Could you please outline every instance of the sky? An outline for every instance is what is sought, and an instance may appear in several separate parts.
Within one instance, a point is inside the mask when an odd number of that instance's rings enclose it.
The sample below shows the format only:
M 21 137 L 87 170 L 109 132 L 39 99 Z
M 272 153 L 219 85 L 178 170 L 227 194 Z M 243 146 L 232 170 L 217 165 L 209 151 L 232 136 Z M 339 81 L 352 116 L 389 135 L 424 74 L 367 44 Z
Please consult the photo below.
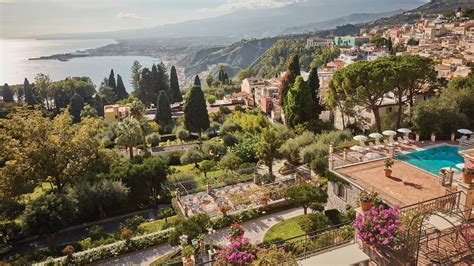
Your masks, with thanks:
M 195 19 L 215 16 L 246 8 L 280 7 L 298 0 L 0 0 L 0 32 L 2 38 L 12 38 L 57 33 L 82 32 L 96 32 L 149 27 Z
M 253 9 L 275 7 L 281 7 L 299 1 L 336 1 L 334 0 L 0 0 L 0 38 L 14 38 L 43 35 L 55 33 L 97 32 L 148 27 L 179 22 L 189 20 L 216 16 L 244 9 Z

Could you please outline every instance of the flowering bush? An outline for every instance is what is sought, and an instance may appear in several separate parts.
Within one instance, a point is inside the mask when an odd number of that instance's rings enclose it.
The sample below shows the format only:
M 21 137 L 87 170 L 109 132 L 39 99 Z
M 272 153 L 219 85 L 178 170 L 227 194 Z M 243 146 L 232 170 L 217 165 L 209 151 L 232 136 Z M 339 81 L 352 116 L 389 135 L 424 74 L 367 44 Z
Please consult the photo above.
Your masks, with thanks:
M 242 226 L 238 223 L 234 223 L 230 225 L 229 232 L 229 238 L 231 239 L 242 236 L 244 234 L 244 230 Z
M 231 243 L 223 247 L 219 252 L 217 258 L 217 262 L 224 264 L 230 264 L 243 265 L 252 262 L 256 257 L 256 250 L 250 242 L 249 238 L 239 236 L 232 239 Z
M 399 207 L 397 206 L 387 209 L 382 205 L 374 207 L 369 211 L 359 214 L 354 223 L 354 227 L 358 232 L 358 238 L 365 242 L 367 245 L 380 247 L 389 245 L 396 241 L 398 236 L 406 230 L 403 227 L 399 218 Z

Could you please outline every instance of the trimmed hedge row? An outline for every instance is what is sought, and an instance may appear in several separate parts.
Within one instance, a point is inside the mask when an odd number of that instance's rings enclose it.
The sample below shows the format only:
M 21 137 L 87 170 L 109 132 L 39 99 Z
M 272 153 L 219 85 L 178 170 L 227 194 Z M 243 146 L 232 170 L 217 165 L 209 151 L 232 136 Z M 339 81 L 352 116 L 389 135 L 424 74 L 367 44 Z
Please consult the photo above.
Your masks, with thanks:
M 115 243 L 73 254 L 70 258 L 66 256 L 55 259 L 51 258 L 37 265 L 84 265 L 113 258 L 123 254 L 145 249 L 160 244 L 166 243 L 169 233 L 172 229 L 139 236 L 126 240 L 119 241 Z

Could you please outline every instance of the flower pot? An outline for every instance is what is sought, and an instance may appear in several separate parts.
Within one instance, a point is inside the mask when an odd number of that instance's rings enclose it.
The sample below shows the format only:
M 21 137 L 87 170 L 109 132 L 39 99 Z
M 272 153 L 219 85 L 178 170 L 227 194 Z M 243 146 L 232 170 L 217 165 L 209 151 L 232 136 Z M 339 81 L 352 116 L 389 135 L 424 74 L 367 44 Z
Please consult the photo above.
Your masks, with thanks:
M 384 168 L 385 176 L 385 177 L 390 178 L 391 176 L 392 170 L 387 168 L 385 170 Z
M 182 258 L 183 266 L 194 266 L 195 264 L 195 258 L 193 254 L 192 256 L 184 257 Z
M 368 211 L 374 206 L 374 202 L 372 201 L 367 202 L 363 201 L 360 201 L 360 204 L 362 211 Z
M 468 173 L 464 173 L 463 171 L 462 176 L 463 183 L 470 184 L 471 184 L 473 179 L 474 179 L 474 174 Z

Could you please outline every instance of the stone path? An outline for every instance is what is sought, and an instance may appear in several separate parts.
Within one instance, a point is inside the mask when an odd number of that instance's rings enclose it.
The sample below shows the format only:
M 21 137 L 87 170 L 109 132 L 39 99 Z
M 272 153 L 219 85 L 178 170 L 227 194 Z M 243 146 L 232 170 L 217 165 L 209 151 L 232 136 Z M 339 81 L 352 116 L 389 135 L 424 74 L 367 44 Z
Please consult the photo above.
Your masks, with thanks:
M 245 236 L 251 239 L 251 243 L 257 243 L 262 241 L 265 233 L 269 228 L 281 221 L 303 214 L 303 208 L 295 208 L 264 216 L 251 221 L 244 222 L 242 225 L 245 230 Z M 104 262 L 98 265 L 149 265 L 149 264 L 165 254 L 176 249 L 166 244 L 164 244 L 130 254 L 120 256 L 108 261 Z M 227 237 L 228 228 L 218 230 L 211 237 L 211 241 L 220 244 L 224 244 L 228 242 Z

